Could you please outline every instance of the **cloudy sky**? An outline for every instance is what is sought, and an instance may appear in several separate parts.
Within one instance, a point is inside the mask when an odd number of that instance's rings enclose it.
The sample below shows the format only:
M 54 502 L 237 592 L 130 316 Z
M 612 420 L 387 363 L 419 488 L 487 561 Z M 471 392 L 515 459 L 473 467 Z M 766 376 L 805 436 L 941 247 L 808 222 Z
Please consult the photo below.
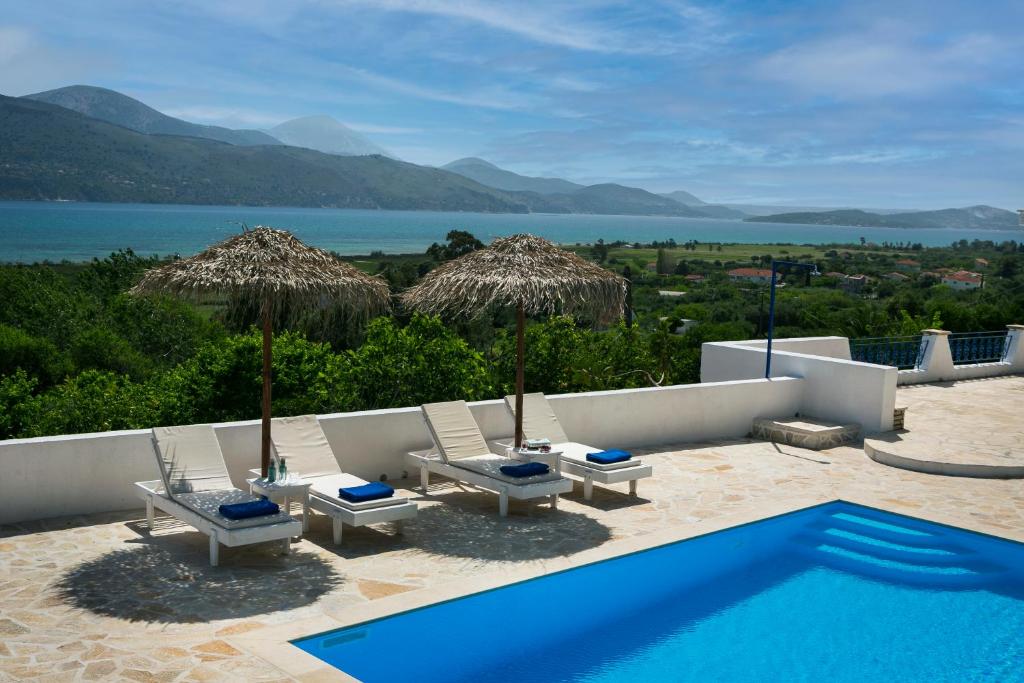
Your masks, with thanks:
M 934 208 L 984 203 L 1013 208 L 1024 204 L 1024 6 L 1020 0 L 926 1 L 733 2 L 556 0 L 534 2 L 411 0 L 190 0 L 156 3 L 122 0 L 4 0 L 0 21 L 0 94 L 20 95 L 79 82 L 113 88 L 182 119 L 236 127 L 266 127 L 303 114 L 331 114 L 408 161 L 436 165 L 474 154 L 521 173 L 560 176 L 586 183 L 616 181 L 658 191 L 686 189 L 709 201 Z

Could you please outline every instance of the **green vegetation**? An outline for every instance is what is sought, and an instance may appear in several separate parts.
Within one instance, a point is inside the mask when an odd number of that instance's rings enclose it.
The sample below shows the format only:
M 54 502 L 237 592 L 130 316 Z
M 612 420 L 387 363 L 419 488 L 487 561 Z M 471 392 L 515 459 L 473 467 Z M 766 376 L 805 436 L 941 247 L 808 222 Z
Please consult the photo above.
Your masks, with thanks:
M 821 246 L 666 243 L 641 245 L 603 242 L 571 248 L 618 271 L 632 271 L 634 324 L 597 328 L 589 321 L 559 317 L 534 321 L 527 327 L 527 390 L 554 393 L 698 382 L 701 342 L 762 336 L 767 323 L 767 286 L 731 281 L 726 273 L 735 267 L 766 267 L 772 258 L 815 263 L 824 275 L 807 280 L 803 274 L 786 275 L 777 300 L 776 330 L 778 337 L 835 334 L 853 337 L 910 334 L 937 325 L 953 331 L 997 330 L 1024 319 L 1024 251 L 1019 243 L 961 242 L 945 248 L 898 245 Z M 252 326 L 254 314 L 214 300 L 199 308 L 169 298 L 133 298 L 124 293 L 155 260 L 124 251 L 89 263 L 0 267 L 0 438 L 255 418 L 260 413 L 260 336 Z M 359 327 L 325 328 L 303 322 L 274 336 L 274 414 L 279 415 L 386 408 L 439 400 L 496 398 L 512 391 L 514 354 L 511 316 L 505 311 L 457 325 L 399 311 Z M 379 253 L 350 259 L 366 271 L 383 275 L 397 292 L 443 261 L 480 245 L 471 234 L 453 230 L 445 244 L 432 246 L 427 254 L 389 256 Z M 965 269 L 983 273 L 986 281 L 982 289 L 958 291 L 942 284 L 935 274 Z M 841 275 L 867 275 L 862 286 L 851 287 Z M 675 334 L 682 318 L 698 321 L 684 334 Z M 682 297 L 662 297 L 660 290 L 685 291 Z M 902 266 L 906 280 L 885 278 Z
M 853 209 L 819 212 L 806 212 L 784 213 L 746 218 L 748 222 L 789 223 L 802 224 L 835 225 L 862 227 L 975 229 L 1019 230 L 1017 213 L 989 206 L 979 205 L 970 207 L 925 211 L 907 212 L 885 215 Z

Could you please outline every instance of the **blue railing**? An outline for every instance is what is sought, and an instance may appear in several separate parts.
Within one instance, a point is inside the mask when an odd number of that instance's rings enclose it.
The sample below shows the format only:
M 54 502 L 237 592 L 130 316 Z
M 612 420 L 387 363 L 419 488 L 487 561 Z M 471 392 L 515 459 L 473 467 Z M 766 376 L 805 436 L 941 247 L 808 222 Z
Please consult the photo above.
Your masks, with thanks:
M 851 339 L 849 343 L 852 360 L 862 362 L 896 367 L 900 369 L 914 369 L 920 366 L 925 348 L 921 335 Z
M 1004 358 L 1006 353 L 1008 336 L 1006 331 L 980 332 L 952 333 L 947 337 L 954 365 L 1001 362 Z

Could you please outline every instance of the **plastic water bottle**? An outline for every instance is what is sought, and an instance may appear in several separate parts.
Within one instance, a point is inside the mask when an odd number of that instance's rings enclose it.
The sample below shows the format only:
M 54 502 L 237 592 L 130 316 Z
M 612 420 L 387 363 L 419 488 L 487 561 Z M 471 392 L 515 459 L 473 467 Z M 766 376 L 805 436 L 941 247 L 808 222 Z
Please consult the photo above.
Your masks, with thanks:
M 279 481 L 283 484 L 287 483 L 288 478 L 289 476 L 285 460 L 284 458 L 280 458 L 280 466 L 278 476 Z
M 277 471 L 274 463 L 272 459 L 268 469 L 267 482 L 271 483 L 275 482 L 277 478 Z

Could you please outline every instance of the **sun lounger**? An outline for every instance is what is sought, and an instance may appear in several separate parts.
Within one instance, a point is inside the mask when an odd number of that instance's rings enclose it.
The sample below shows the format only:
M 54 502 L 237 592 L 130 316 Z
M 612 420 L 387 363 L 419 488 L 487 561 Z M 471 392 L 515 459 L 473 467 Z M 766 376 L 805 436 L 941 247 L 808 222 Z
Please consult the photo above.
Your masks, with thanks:
M 587 454 L 599 453 L 602 449 L 571 441 L 562 428 L 550 404 L 543 393 L 532 393 L 523 396 L 523 430 L 525 438 L 538 439 L 550 439 L 552 451 L 560 451 L 562 471 L 571 476 L 580 478 L 584 483 L 584 500 L 591 500 L 594 483 L 609 485 L 629 481 L 629 493 L 636 496 L 638 479 L 652 476 L 653 468 L 634 458 L 621 462 L 600 464 L 587 460 Z M 510 412 L 515 413 L 515 396 L 507 396 L 504 401 Z
M 289 471 L 297 473 L 303 481 L 310 482 L 310 507 L 332 518 L 334 544 L 341 544 L 343 524 L 357 526 L 394 521 L 400 532 L 402 520 L 415 517 L 417 510 L 416 502 L 397 496 L 354 503 L 341 497 L 340 490 L 363 486 L 369 483 L 354 475 L 343 472 L 316 416 L 305 416 L 281 418 L 274 421 L 272 435 L 275 458 L 284 458 Z
M 241 519 L 230 519 L 220 514 L 219 506 L 253 501 L 260 499 L 234 487 L 230 479 L 216 435 L 211 425 L 153 428 L 152 441 L 162 480 L 136 482 L 137 493 L 146 501 L 148 528 L 153 529 L 155 507 L 209 536 L 210 565 L 218 566 L 220 544 L 231 547 L 270 541 L 281 541 L 284 554 L 290 553 L 290 538 L 301 534 L 301 524 L 284 512 Z
M 501 467 L 517 463 L 504 456 L 492 453 L 464 401 L 424 404 L 421 409 L 437 451 L 409 452 L 410 462 L 420 469 L 421 485 L 426 494 L 430 473 L 438 474 L 499 494 L 499 515 L 507 516 L 509 498 L 524 500 L 548 497 L 552 507 L 557 508 L 557 495 L 572 490 L 572 482 L 556 471 L 525 477 L 515 477 L 502 472 Z

